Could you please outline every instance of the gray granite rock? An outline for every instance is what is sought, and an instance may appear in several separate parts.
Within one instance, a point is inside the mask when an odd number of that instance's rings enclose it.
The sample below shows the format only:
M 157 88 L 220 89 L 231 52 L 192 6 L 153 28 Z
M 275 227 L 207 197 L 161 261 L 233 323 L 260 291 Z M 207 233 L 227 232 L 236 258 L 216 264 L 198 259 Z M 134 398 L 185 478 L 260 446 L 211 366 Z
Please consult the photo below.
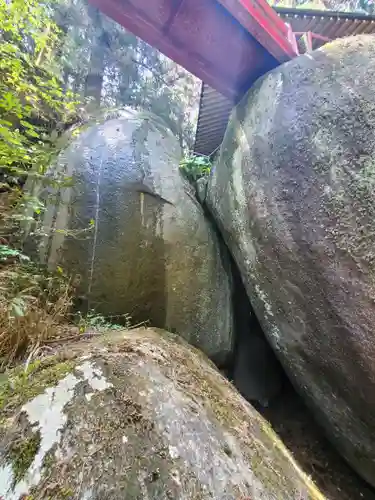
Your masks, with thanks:
M 375 485 L 375 232 L 375 98 L 375 39 L 371 36 L 357 36 L 329 43 L 319 50 L 299 57 L 275 69 L 258 82 L 233 112 L 221 151 L 210 178 L 206 202 L 218 224 L 239 268 L 251 302 L 270 343 L 296 386 L 339 451 L 368 482 Z
M 194 191 L 182 177 L 179 171 L 181 152 L 177 140 L 160 120 L 153 116 L 129 109 L 116 112 L 110 119 L 88 125 L 70 138 L 69 145 L 64 148 L 51 172 L 51 176 L 72 178 L 72 185 L 47 192 L 49 203 L 43 221 L 45 236 L 38 249 L 41 260 L 53 268 L 60 264 L 67 272 L 81 276 L 80 293 L 91 308 L 103 314 L 118 317 L 129 313 L 135 323 L 149 320 L 152 325 L 176 332 L 220 364 L 225 363 L 233 348 L 233 323 L 231 303 L 231 276 L 220 251 L 216 235 L 194 195 Z M 88 231 L 91 222 L 95 226 Z
M 29 494 L 33 499 L 128 500 L 199 500 L 278 500 L 323 499 L 314 485 L 298 467 L 287 450 L 262 418 L 219 373 L 203 354 L 175 336 L 153 329 L 127 331 L 113 332 L 86 342 L 68 344 L 54 357 L 44 358 L 40 364 L 31 364 L 26 377 L 23 366 L 8 374 L 8 379 L 0 385 L 1 400 L 0 443 L 0 496 L 9 500 L 19 500 Z

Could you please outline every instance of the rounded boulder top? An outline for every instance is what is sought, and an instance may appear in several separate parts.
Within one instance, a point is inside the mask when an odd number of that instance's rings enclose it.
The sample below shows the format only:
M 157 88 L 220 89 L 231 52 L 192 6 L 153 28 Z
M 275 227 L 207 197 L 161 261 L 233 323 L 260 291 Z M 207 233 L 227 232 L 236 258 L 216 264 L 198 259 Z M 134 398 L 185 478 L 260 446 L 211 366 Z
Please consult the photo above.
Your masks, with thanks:
M 0 459 L 0 495 L 9 500 L 19 500 L 24 494 L 36 498 L 110 500 L 125 499 L 174 500 L 178 499 L 253 500 L 323 500 L 322 495 L 300 469 L 270 428 L 260 416 L 220 374 L 205 356 L 174 335 L 156 329 L 140 329 L 129 331 L 112 332 L 88 342 L 68 344 L 55 356 L 30 365 L 27 371 L 22 367 L 13 371 L 1 386 Z

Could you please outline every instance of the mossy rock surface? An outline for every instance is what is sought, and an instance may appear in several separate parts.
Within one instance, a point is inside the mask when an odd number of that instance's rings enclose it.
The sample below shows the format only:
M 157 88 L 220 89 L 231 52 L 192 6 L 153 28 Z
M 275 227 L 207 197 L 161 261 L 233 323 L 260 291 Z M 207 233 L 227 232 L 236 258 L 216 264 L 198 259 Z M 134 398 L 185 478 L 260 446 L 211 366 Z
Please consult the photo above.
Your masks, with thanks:
M 375 363 L 375 99 L 375 37 L 357 36 L 329 43 L 321 49 L 294 59 L 271 72 L 258 82 L 233 112 L 217 163 L 210 178 L 206 202 L 215 218 L 237 263 L 256 314 L 270 342 L 296 386 L 343 457 L 371 484 L 375 486 Z
M 298 467 L 271 429 L 259 415 L 220 374 L 205 356 L 174 335 L 155 329 L 113 332 L 93 340 L 65 346 L 59 355 L 30 366 L 26 374 L 20 368 L 10 374 L 1 387 L 0 495 L 9 500 L 19 500 L 23 494 L 33 499 L 134 499 L 165 500 L 169 499 L 266 500 L 323 499 L 321 494 Z
M 176 332 L 221 364 L 225 364 L 233 349 L 233 322 L 231 302 L 231 277 L 228 263 L 220 248 L 217 236 L 196 199 L 192 187 L 180 176 L 179 165 L 181 151 L 177 140 L 159 118 L 148 113 L 126 108 L 107 113 L 79 129 L 73 130 L 55 165 L 51 167 L 50 176 L 71 180 L 60 189 L 43 190 L 41 185 L 31 186 L 48 204 L 42 223 L 44 236 L 37 250 L 40 260 L 52 268 L 59 266 L 72 275 L 80 275 L 80 292 L 85 306 L 105 315 L 113 316 L 116 322 L 121 322 L 121 315 L 131 314 L 134 325 L 148 320 L 151 325 Z

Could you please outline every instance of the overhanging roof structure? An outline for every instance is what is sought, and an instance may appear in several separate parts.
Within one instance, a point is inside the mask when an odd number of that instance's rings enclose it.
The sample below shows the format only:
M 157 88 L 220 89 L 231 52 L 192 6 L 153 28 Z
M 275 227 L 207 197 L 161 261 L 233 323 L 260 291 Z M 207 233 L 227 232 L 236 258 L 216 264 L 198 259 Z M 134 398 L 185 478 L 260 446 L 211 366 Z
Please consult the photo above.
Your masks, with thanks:
M 236 99 L 244 93 L 257 78 L 282 62 L 289 60 L 297 54 L 289 39 L 287 26 L 265 0 L 88 0 L 104 13 L 198 77 L 213 88 L 230 99 Z
M 286 23 L 290 24 L 294 33 L 299 33 L 312 32 L 318 35 L 321 35 L 331 40 L 348 36 L 362 34 L 371 34 L 375 33 L 375 17 L 363 14 L 338 12 L 322 11 L 282 8 L 275 8 L 275 10 L 283 19 Z M 319 48 L 326 42 L 318 39 L 313 39 L 313 49 Z
M 294 33 L 312 32 L 330 40 L 347 36 L 361 34 L 375 34 L 375 16 L 364 15 L 353 13 L 322 11 L 285 8 L 274 8 L 285 22 L 290 25 Z M 204 82 L 202 86 L 194 152 L 198 154 L 209 156 L 217 150 L 223 139 L 231 110 L 235 104 L 235 100 L 226 98 Z M 326 43 L 324 39 L 312 38 L 312 49 L 318 48 Z

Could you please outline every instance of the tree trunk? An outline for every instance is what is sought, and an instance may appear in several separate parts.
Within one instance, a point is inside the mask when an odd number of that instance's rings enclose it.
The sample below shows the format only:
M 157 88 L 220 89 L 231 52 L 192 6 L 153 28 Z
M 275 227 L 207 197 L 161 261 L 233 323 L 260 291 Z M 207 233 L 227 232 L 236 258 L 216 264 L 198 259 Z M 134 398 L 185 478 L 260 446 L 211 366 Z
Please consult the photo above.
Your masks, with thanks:
M 91 21 L 94 33 L 93 41 L 87 75 L 85 81 L 84 93 L 85 97 L 91 97 L 93 101 L 96 105 L 100 105 L 103 80 L 105 66 L 104 59 L 105 48 L 103 44 L 104 40 L 100 13 L 97 9 L 90 5 L 89 4 L 88 11 L 89 17 Z

